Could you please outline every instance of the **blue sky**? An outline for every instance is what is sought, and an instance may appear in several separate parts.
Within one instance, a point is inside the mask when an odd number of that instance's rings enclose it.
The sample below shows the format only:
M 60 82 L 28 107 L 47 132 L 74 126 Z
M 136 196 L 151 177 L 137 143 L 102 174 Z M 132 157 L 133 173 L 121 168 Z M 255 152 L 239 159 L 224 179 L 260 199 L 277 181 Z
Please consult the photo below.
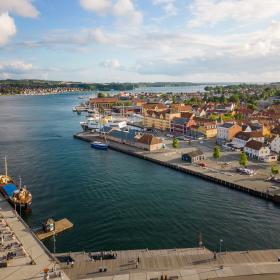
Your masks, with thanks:
M 0 78 L 29 78 L 97 82 L 178 81 L 201 82 L 263 82 L 280 81 L 280 0 L 123 0 L 0 0 Z

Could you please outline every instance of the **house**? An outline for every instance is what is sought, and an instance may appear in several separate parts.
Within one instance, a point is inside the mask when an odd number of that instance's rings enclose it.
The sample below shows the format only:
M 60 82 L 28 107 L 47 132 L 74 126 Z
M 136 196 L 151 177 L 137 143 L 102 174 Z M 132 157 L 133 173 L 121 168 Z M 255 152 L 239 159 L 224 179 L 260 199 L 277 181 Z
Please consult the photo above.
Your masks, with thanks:
M 252 132 L 252 131 L 251 127 L 247 124 L 242 124 L 241 128 L 242 126 L 242 131 L 245 132 Z
M 175 113 L 190 112 L 192 112 L 192 107 L 191 105 L 187 105 L 183 104 L 179 103 L 181 104 L 172 104 L 171 103 L 170 108 L 173 113 Z
M 179 118 L 175 118 L 171 121 L 171 125 L 170 132 L 176 135 L 185 135 L 190 128 L 190 127 L 195 125 L 195 121 L 194 121 L 192 116 L 189 118 L 182 118 L 184 117 Z
M 168 130 L 169 132 L 171 127 L 171 122 L 174 118 L 179 117 L 182 115 L 179 113 L 171 113 L 169 109 L 163 111 L 147 110 L 144 115 L 144 126 L 148 128 L 152 128 L 162 131 Z
M 202 108 L 199 107 L 197 108 L 194 107 L 193 110 L 193 114 L 194 112 L 195 116 L 199 117 L 203 117 L 206 116 L 206 111 Z
M 89 102 L 91 106 L 91 107 L 107 109 L 113 107 L 111 106 L 117 105 L 118 101 L 118 98 L 116 97 L 109 97 L 105 98 L 90 98 Z
M 201 150 L 197 149 L 197 150 L 192 151 L 188 153 L 183 154 L 182 156 L 182 160 L 190 163 L 195 163 L 197 162 L 205 159 L 205 155 L 204 154 Z
M 259 159 L 263 159 L 263 160 L 270 155 L 270 150 L 268 146 L 264 146 L 266 145 L 262 142 L 254 140 L 251 140 L 247 142 L 244 148 L 244 152 L 250 157 Z
M 131 100 L 132 104 L 132 105 L 142 107 L 145 103 L 146 105 L 146 101 L 143 99 L 139 98 L 135 98 Z
M 232 141 L 232 140 L 236 134 L 242 130 L 240 126 L 233 122 L 227 122 L 217 127 L 217 143 L 221 144 L 228 141 Z
M 269 140 L 270 144 L 271 151 L 275 152 L 275 153 L 279 154 L 280 150 L 280 139 L 279 135 L 275 135 L 277 136 L 274 136 Z
M 195 117 L 193 118 L 196 124 L 196 125 L 191 127 L 191 130 L 196 134 L 201 134 L 207 138 L 209 138 L 216 137 L 217 133 L 217 128 L 216 121 L 213 121 L 209 119 L 205 118 L 197 117 Z
M 236 147 L 237 148 L 244 148 L 247 142 L 248 142 L 251 140 L 255 140 L 264 143 L 264 138 L 262 134 L 263 133 L 259 131 L 245 132 L 241 131 L 236 134 L 232 141 L 232 145 Z
M 145 150 L 152 151 L 160 149 L 164 146 L 163 145 L 161 138 L 155 136 L 151 134 L 143 134 L 140 138 L 136 140 L 135 146 L 137 147 Z
M 167 106 L 161 103 L 147 103 L 142 105 L 143 107 L 143 113 L 144 115 L 148 112 L 146 111 L 152 111 L 159 112 L 166 111 L 168 109 Z

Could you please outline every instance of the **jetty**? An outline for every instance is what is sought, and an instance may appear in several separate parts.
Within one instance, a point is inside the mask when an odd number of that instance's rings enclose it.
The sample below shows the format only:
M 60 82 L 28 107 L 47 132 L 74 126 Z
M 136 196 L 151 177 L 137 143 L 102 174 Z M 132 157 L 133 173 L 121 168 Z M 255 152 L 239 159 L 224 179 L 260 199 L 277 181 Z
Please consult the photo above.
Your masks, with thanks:
M 135 147 L 111 141 L 107 140 L 108 146 L 111 149 L 117 151 L 145 160 L 158 164 L 171 169 L 201 178 L 205 180 L 213 182 L 223 186 L 243 192 L 263 199 L 272 201 L 276 203 L 280 203 L 280 188 L 273 185 L 272 182 L 265 181 L 265 177 L 261 174 L 254 175 L 253 178 L 249 176 L 236 173 L 233 174 L 227 173 L 222 170 L 216 170 L 208 168 L 204 168 L 191 164 L 186 163 L 181 160 L 181 152 L 174 150 L 163 150 L 152 152 L 142 150 Z M 74 138 L 88 142 L 103 140 L 99 135 L 88 132 L 82 132 L 74 135 Z
M 73 223 L 72 223 L 67 219 L 65 218 L 58 221 L 55 221 L 55 227 L 54 231 L 44 232 L 46 231 L 40 230 L 36 232 L 35 233 L 39 240 L 43 240 L 52 236 L 56 234 L 58 234 L 73 227 Z

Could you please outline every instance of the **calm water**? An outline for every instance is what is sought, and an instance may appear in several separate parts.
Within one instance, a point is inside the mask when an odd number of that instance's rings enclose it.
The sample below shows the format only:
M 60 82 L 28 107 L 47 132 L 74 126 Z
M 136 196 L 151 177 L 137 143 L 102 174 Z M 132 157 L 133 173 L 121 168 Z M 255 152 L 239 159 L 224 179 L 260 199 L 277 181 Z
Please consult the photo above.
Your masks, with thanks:
M 198 232 L 202 232 L 205 245 L 212 249 L 217 249 L 220 237 L 224 240 L 224 248 L 235 250 L 266 248 L 280 248 L 280 208 L 272 203 L 261 200 L 160 166 L 113 151 L 97 151 L 90 148 L 89 144 L 73 139 L 72 135 L 80 129 L 79 122 L 82 117 L 72 113 L 71 108 L 81 101 L 73 95 L 35 97 L 31 96 L 13 97 L 0 97 L 0 158 L 7 154 L 9 163 L 9 173 L 15 177 L 21 175 L 24 183 L 28 185 L 33 194 L 33 211 L 26 221 L 34 228 L 39 227 L 43 219 L 52 216 L 56 218 L 68 218 L 76 224 L 73 229 L 64 233 L 57 237 L 57 251 L 66 251 L 140 248 L 167 248 L 196 246 Z M 51 250 L 54 243 L 50 240 L 46 244 Z M 4 169 L 1 162 L 0 169 Z

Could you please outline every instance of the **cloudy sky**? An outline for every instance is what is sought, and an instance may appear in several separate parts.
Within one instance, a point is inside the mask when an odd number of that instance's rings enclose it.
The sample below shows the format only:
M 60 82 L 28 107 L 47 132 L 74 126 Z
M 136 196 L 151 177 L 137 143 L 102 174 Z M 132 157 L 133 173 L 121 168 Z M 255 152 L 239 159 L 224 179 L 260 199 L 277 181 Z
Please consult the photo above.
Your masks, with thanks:
M 280 81 L 280 0 L 0 0 L 0 79 L 11 78 L 31 78 L 96 82 L 155 81 L 223 82 L 261 82 Z

